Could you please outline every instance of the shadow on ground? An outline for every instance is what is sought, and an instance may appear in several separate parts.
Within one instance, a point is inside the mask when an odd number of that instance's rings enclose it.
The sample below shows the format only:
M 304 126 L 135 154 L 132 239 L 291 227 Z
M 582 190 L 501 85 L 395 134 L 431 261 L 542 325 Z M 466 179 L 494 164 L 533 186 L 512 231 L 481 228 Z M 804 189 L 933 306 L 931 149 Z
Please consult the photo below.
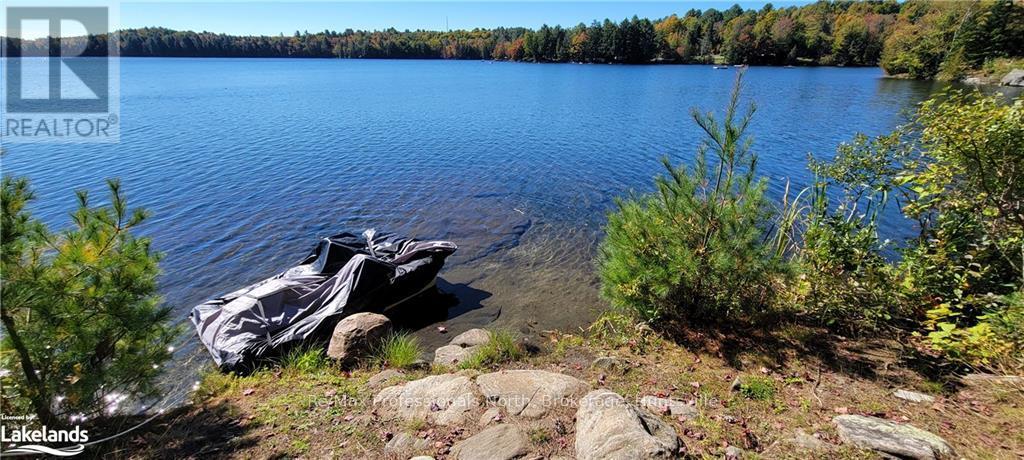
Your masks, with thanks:
M 207 458 L 226 458 L 234 451 L 254 446 L 259 441 L 248 434 L 254 426 L 252 421 L 243 426 L 238 417 L 239 410 L 225 401 L 194 406 L 188 405 L 171 410 L 119 437 L 87 447 L 85 455 L 92 458 L 155 458 L 164 459 Z M 96 440 L 122 432 L 144 421 L 144 417 L 140 416 L 116 421 L 105 421 L 101 427 L 90 429 L 90 438 Z
M 737 371 L 747 368 L 754 362 L 771 367 L 782 368 L 795 359 L 818 366 L 823 370 L 859 378 L 900 383 L 907 379 L 906 371 L 910 370 L 929 380 L 942 382 L 953 387 L 957 381 L 953 367 L 921 353 L 911 345 L 911 335 L 908 331 L 891 330 L 883 334 L 853 338 L 844 337 L 823 327 L 774 318 L 752 324 L 715 324 L 683 325 L 677 322 L 661 330 L 668 338 L 692 350 L 702 350 L 718 355 Z

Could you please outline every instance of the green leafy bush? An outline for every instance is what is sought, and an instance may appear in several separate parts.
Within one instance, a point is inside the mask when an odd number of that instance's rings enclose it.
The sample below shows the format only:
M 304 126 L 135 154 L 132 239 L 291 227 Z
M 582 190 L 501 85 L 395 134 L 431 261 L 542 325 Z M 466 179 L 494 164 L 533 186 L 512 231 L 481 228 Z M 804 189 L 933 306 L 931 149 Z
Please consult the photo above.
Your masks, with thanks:
M 809 166 L 817 179 L 811 195 L 797 257 L 801 273 L 798 299 L 803 311 L 827 326 L 855 333 L 874 329 L 905 314 L 894 286 L 896 276 L 882 253 L 888 241 L 880 241 L 876 220 L 888 204 L 890 195 L 900 190 L 893 183 L 912 151 L 903 141 L 903 131 L 875 138 L 859 135 L 850 143 L 840 145 L 834 158 L 827 163 L 810 158 Z M 829 199 L 832 194 L 839 194 L 838 198 Z
M 741 114 L 739 104 L 741 81 L 738 77 L 722 123 L 712 115 L 693 110 L 692 117 L 707 135 L 696 155 L 694 168 L 675 166 L 665 159 L 666 174 L 655 179 L 656 193 L 618 200 L 616 210 L 609 215 L 605 238 L 600 247 L 600 273 L 603 295 L 614 305 L 625 309 L 648 321 L 666 317 L 700 317 L 706 319 L 724 318 L 738 313 L 759 311 L 770 305 L 774 290 L 774 277 L 782 268 L 782 259 L 767 242 L 770 224 L 769 204 L 764 195 L 765 182 L 756 175 L 757 160 L 745 131 L 754 112 L 753 104 Z
M 1024 151 L 1024 99 L 1018 98 L 1009 104 L 1002 103 L 998 97 L 954 93 L 925 102 L 919 113 L 921 155 L 898 180 L 915 193 L 903 211 L 921 224 L 921 235 L 906 252 L 900 267 L 906 276 L 902 284 L 909 301 L 925 310 L 930 339 L 933 345 L 956 356 L 984 363 L 1004 352 L 1008 342 L 994 332 L 992 320 L 1016 316 L 1009 310 L 1019 307 L 1018 296 L 1022 287 L 1024 256 Z
M 93 207 L 86 192 L 78 192 L 79 207 L 72 215 L 73 227 L 53 234 L 25 208 L 34 196 L 25 178 L 3 177 L 0 223 L 2 250 L 0 270 L 3 277 L 2 301 L 3 346 L 0 367 L 11 372 L 3 377 L 3 413 L 15 414 L 34 411 L 43 425 L 62 426 L 71 415 L 89 417 L 112 414 L 121 399 L 156 396 L 155 378 L 163 371 L 162 364 L 172 355 L 170 345 L 181 331 L 169 324 L 171 309 L 163 305 L 157 293 L 158 254 L 150 250 L 150 239 L 133 236 L 131 231 L 149 215 L 141 209 L 129 210 L 118 181 L 109 181 L 109 205 Z

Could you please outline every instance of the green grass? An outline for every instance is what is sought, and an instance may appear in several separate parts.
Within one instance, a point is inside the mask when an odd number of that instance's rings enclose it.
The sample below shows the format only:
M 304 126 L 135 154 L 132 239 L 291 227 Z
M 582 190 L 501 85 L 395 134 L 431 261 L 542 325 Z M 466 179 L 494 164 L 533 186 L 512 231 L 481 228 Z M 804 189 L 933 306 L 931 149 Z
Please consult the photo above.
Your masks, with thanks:
M 308 347 L 298 347 L 288 352 L 280 358 L 278 364 L 282 370 L 293 371 L 300 373 L 310 373 L 318 371 L 328 366 L 332 363 L 325 355 L 323 348 L 314 346 Z
M 525 357 L 525 353 L 518 343 L 515 335 L 509 331 L 500 330 L 492 332 L 490 341 L 479 348 L 467 359 L 457 365 L 461 369 L 482 369 L 503 363 L 521 360 Z
M 540 445 L 545 444 L 551 441 L 552 437 L 548 431 L 544 428 L 540 427 L 535 427 L 537 428 L 532 428 L 527 431 L 528 439 L 535 445 Z
M 385 338 L 375 349 L 373 355 L 373 362 L 382 367 L 407 368 L 417 361 L 422 353 L 422 350 L 416 338 L 406 333 L 392 333 Z
M 776 391 L 775 382 L 770 378 L 758 376 L 752 376 L 745 380 L 740 387 L 740 393 L 745 397 L 749 399 L 764 401 L 769 401 L 775 398 Z

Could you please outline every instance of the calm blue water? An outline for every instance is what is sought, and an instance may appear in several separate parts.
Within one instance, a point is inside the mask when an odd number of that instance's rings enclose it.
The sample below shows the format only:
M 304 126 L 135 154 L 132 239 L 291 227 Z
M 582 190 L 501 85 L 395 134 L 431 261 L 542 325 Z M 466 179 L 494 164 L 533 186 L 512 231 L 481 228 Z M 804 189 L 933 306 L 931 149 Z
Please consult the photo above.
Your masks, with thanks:
M 132 205 L 148 207 L 155 215 L 142 229 L 164 253 L 162 290 L 183 319 L 192 304 L 274 274 L 302 257 L 318 236 L 370 227 L 455 241 L 462 247 L 442 275 L 463 304 L 453 309 L 447 324 L 454 330 L 493 321 L 528 332 L 582 326 L 598 307 L 591 257 L 612 198 L 631 190 L 647 190 L 664 154 L 688 162 L 701 138 L 688 113 L 693 106 L 719 110 L 725 105 L 735 72 L 703 66 L 634 66 L 427 61 L 203 59 L 123 59 L 121 66 L 121 142 L 114 145 L 5 145 L 4 172 L 30 176 L 38 195 L 33 211 L 54 226 L 68 225 L 76 188 L 102 193 L 104 178 L 120 177 Z M 880 135 L 905 120 L 905 112 L 938 88 L 934 84 L 884 79 L 879 69 L 795 68 L 750 68 L 747 74 L 745 96 L 759 106 L 751 129 L 763 174 L 772 177 L 772 193 L 779 194 L 787 177 L 798 188 L 809 184 L 806 155 L 830 156 L 837 144 L 860 132 Z M 885 231 L 906 232 L 905 223 L 893 220 Z M 429 343 L 432 327 L 421 332 Z

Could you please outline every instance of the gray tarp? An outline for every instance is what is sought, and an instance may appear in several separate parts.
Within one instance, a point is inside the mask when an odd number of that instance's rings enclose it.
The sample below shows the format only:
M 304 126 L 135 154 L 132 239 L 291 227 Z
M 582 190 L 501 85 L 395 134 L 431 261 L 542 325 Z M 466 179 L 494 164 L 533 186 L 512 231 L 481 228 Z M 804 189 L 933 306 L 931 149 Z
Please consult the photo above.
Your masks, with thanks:
M 361 236 L 345 233 L 322 239 L 308 256 L 298 265 L 278 275 L 194 307 L 190 316 L 201 340 L 222 370 L 246 370 L 258 359 L 283 350 L 302 341 L 325 339 L 342 317 L 361 311 L 380 311 L 413 297 L 431 287 L 446 258 L 458 248 L 455 244 L 447 241 L 419 241 L 368 231 Z

